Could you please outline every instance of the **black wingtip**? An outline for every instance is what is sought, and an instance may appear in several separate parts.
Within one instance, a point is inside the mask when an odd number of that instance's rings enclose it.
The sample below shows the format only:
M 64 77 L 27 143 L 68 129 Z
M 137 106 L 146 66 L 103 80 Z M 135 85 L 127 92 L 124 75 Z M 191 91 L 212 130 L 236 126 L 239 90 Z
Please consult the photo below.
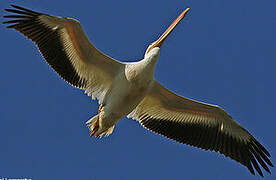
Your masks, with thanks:
M 16 8 L 21 8 L 19 6 L 12 4 L 10 4 L 10 6 Z
M 14 9 L 4 9 L 5 11 L 18 14 L 28 14 L 26 12 Z
M 29 9 L 23 8 L 23 7 L 12 4 L 10 6 L 16 9 L 25 11 L 26 12 L 37 15 L 40 14 L 40 13 L 33 11 Z
M 14 4 L 10 4 L 11 7 L 18 9 L 25 10 L 26 8 L 21 7 L 23 6 L 18 6 Z
M 8 12 L 12 9 L 5 8 L 7 9 L 4 9 L 4 11 Z
M 18 15 L 5 15 L 1 17 L 5 18 L 27 18 L 30 16 Z
M 18 14 L 32 16 L 36 16 L 42 14 L 22 7 L 14 5 L 11 5 L 12 8 L 7 8 L 3 10 L 5 11 Z
M 253 168 L 251 163 L 249 162 L 247 165 L 248 170 L 249 170 L 252 175 L 255 175 L 255 172 Z
M 12 22 L 8 21 L 5 21 L 3 22 L 0 23 L 7 25 L 5 24 L 10 24 Z M 13 25 L 15 24 L 7 26 L 5 27 L 9 29 L 14 27 L 11 26 L 15 26 Z
M 2 22 L 2 24 L 12 24 L 6 27 L 6 28 L 10 29 L 11 28 L 15 28 L 22 22 L 26 20 L 28 20 L 35 17 L 39 15 L 41 15 L 41 13 L 36 12 L 19 6 L 12 4 L 11 3 L 11 8 L 7 8 L 3 10 L 12 14 L 1 16 L 6 19 L 10 19 L 10 20 Z
M 16 26 L 19 24 L 13 24 L 15 25 L 10 25 L 5 28 L 9 29 L 16 28 Z
M 265 149 L 263 145 L 261 145 L 255 138 L 254 140 L 254 144 L 255 142 L 257 146 L 262 149 L 263 152 L 269 157 L 271 157 L 270 153 Z

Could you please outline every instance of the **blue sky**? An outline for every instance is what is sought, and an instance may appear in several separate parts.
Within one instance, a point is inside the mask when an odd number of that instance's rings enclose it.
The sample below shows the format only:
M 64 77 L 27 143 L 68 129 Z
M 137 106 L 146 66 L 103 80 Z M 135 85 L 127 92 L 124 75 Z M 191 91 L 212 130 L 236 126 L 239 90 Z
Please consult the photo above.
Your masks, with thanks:
M 125 1 L 43 1 L 39 0 L 13 1 L 1 0 L 0 9 L 6 8 L 12 3 L 41 12 L 78 19 L 95 46 L 108 55 L 123 61 L 134 61 L 142 59 L 147 46 L 159 36 L 179 13 L 187 7 L 192 9 L 163 45 L 155 76 L 166 87 L 184 96 L 223 107 L 231 116 L 248 130 L 270 151 L 272 164 L 276 165 L 275 101 L 276 27 L 275 1 L 269 0 L 260 2 L 255 0 L 231 1 L 210 0 L 206 1 L 183 0 L 161 1 L 155 0 Z M 98 105 L 81 91 L 71 87 L 50 69 L 32 43 L 14 30 L 7 30 L 0 24 L 1 48 L 1 58 L 0 77 L 1 85 L 0 120 L 0 150 L 0 177 L 26 177 L 36 179 L 120 179 L 124 180 L 135 179 L 260 179 L 259 175 L 253 177 L 245 167 L 217 153 L 205 151 L 177 143 L 145 130 L 135 121 L 124 118 L 117 124 L 111 137 L 99 139 L 89 138 L 89 132 L 84 122 L 97 113 Z M 272 168 L 272 175 L 265 173 L 265 179 L 275 179 L 276 171 Z M 1 16 L 5 14 L 1 9 Z

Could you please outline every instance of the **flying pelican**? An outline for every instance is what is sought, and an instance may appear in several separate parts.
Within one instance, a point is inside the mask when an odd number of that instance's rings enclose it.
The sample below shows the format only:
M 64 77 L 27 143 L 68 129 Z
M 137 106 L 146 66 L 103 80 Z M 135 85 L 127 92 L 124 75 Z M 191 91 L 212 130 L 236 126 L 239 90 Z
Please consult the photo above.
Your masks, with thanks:
M 149 45 L 146 51 L 143 59 L 137 62 L 120 62 L 102 53 L 91 44 L 84 32 L 79 22 L 70 18 L 64 18 L 36 12 L 19 6 L 11 5 L 13 8 L 4 10 L 15 14 L 3 16 L 5 18 L 10 18 L 14 19 L 2 23 L 7 24 L 11 24 L 6 28 L 12 28 L 20 32 L 33 41 L 37 46 L 46 61 L 63 79 L 73 86 L 84 90 L 93 99 L 97 99 L 100 105 L 98 110 L 98 114 L 87 121 L 87 125 L 91 132 L 90 136 L 107 136 L 111 134 L 116 123 L 125 116 L 138 121 L 141 125 L 147 129 L 179 142 L 207 150 L 215 151 L 225 155 L 247 167 L 252 174 L 255 174 L 254 167 L 261 177 L 263 174 L 259 164 L 270 174 L 270 170 L 267 165 L 274 167 L 269 159 L 270 155 L 268 151 L 245 129 L 236 122 L 221 108 L 217 106 L 195 101 L 178 95 L 168 90 L 155 80 L 154 73 L 161 47 L 167 37 L 190 9 L 188 8 L 181 13 L 161 36 L 158 40 Z

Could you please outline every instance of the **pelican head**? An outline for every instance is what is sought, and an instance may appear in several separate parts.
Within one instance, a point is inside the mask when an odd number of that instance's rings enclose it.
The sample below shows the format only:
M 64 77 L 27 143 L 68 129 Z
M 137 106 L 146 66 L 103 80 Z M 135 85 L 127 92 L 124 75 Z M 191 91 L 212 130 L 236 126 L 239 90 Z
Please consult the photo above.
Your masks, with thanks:
M 159 56 L 160 51 L 160 47 L 157 46 L 153 47 L 156 43 L 158 41 L 155 41 L 151 43 L 148 47 L 145 53 L 144 58 L 146 58 L 154 56 Z
M 159 38 L 159 39 L 150 44 L 146 51 L 145 56 L 146 57 L 152 56 L 159 55 L 159 52 L 161 47 L 165 40 L 168 36 L 173 30 L 177 25 L 180 22 L 190 9 L 191 8 L 188 8 L 184 10 L 173 22 L 167 29 Z

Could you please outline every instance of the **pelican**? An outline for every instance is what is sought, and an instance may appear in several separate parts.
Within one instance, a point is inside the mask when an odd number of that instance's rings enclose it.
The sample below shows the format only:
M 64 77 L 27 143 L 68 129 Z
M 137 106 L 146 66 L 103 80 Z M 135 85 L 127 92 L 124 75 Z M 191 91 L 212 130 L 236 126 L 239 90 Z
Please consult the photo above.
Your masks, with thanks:
M 249 132 L 236 122 L 223 109 L 218 106 L 195 101 L 178 95 L 167 89 L 154 79 L 154 74 L 161 47 L 168 36 L 188 12 L 189 8 L 185 9 L 173 22 L 158 40 L 149 45 L 144 55 L 143 59 L 137 62 L 120 62 L 106 55 L 98 50 L 88 39 L 80 24 L 77 20 L 50 15 L 37 12 L 21 7 L 12 4 L 10 8 L 5 10 L 13 14 L 2 16 L 11 20 L 2 23 L 8 24 L 7 28 L 11 28 L 20 32 L 35 43 L 47 63 L 67 82 L 73 86 L 82 89 L 93 99 L 98 99 L 99 105 L 98 114 L 88 120 L 86 124 L 91 132 L 90 136 L 109 136 L 113 131 L 115 124 L 125 116 L 137 120 L 144 128 L 181 143 L 207 150 L 218 152 L 238 162 L 247 167 L 250 172 L 254 175 L 256 170 L 260 176 L 263 176 L 260 166 L 269 173 L 271 173 L 267 165 L 274 167 L 269 159 L 270 154 Z

